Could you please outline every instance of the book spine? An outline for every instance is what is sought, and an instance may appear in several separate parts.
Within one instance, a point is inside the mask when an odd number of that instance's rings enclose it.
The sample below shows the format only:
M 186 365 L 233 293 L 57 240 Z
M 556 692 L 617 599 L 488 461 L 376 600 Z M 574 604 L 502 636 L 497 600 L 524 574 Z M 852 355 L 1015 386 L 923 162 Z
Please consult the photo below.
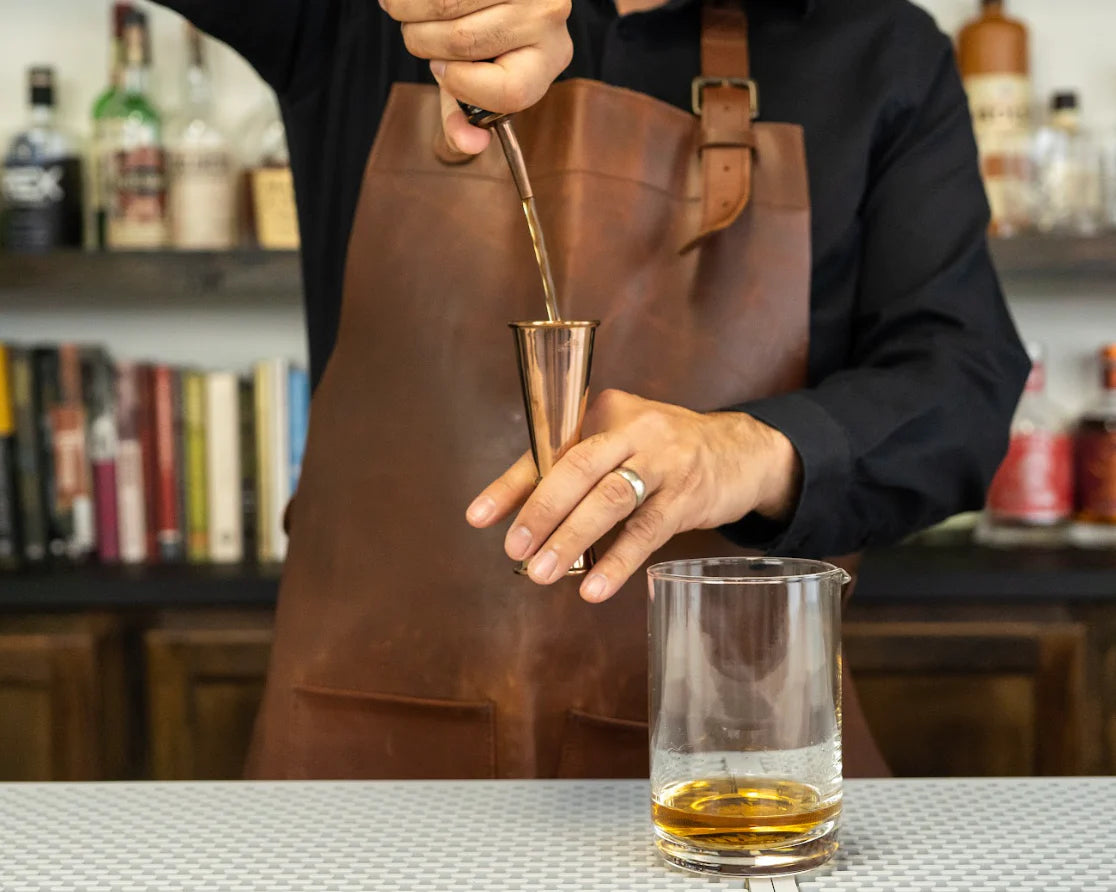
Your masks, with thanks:
M 187 502 L 187 475 L 186 471 L 187 453 L 185 416 L 184 371 L 175 368 L 172 372 L 172 397 L 175 461 L 174 465 L 175 485 L 175 502 L 181 541 L 179 559 L 188 559 L 189 543 L 189 532 Z
M 185 372 L 183 382 L 186 440 L 185 472 L 187 495 L 188 556 L 191 561 L 204 563 L 208 558 L 208 541 L 205 412 L 205 380 L 202 374 L 194 372 Z
M 289 494 L 292 499 L 297 491 L 306 444 L 310 407 L 310 397 L 309 376 L 305 369 L 291 368 L 288 377 L 289 409 L 289 460 L 290 472 Z
M 18 565 L 20 552 L 16 479 L 14 434 L 15 430 L 9 356 L 4 345 L 0 344 L 0 568 L 11 568 Z
M 178 512 L 178 489 L 174 421 L 173 376 L 171 369 L 160 364 L 152 369 L 152 410 L 154 429 L 156 540 L 160 559 L 169 562 L 180 560 L 183 554 L 182 532 Z
M 97 556 L 102 563 L 114 563 L 120 561 L 117 479 L 118 436 L 115 409 L 115 392 L 114 369 L 108 356 L 102 351 L 95 351 L 87 360 L 87 404 L 89 419 L 89 445 L 97 535 Z
M 12 387 L 15 415 L 15 443 L 18 499 L 20 510 L 20 529 L 22 536 L 22 556 L 27 562 L 36 563 L 44 561 L 47 554 L 47 520 L 43 497 L 41 469 L 41 452 L 38 440 L 40 428 L 33 358 L 29 350 L 13 349 L 10 356 Z
M 280 562 L 286 558 L 287 537 L 284 525 L 284 516 L 290 496 L 289 421 L 289 364 L 284 360 L 276 359 L 269 362 L 271 385 L 270 393 L 271 397 L 269 435 L 272 441 L 271 448 L 272 455 L 271 476 L 270 521 L 273 551 L 272 560 Z
M 258 556 L 257 522 L 256 463 L 255 410 L 253 384 L 251 380 L 239 380 L 238 385 L 240 420 L 241 469 L 242 536 L 244 541 L 244 554 Z
M 54 440 L 56 498 L 63 512 L 69 514 L 71 524 L 66 546 L 67 555 L 74 560 L 82 560 L 94 551 L 96 542 L 91 465 L 87 439 L 86 412 L 83 398 L 81 356 L 78 347 L 72 344 L 64 344 L 58 350 L 60 399 L 54 410 L 52 421 Z
M 239 401 L 236 378 L 232 373 L 214 372 L 206 376 L 206 469 L 209 519 L 209 553 L 212 561 L 222 563 L 242 562 L 244 555 L 242 529 L 240 492 L 241 487 Z
M 142 563 L 147 559 L 146 506 L 142 448 L 139 436 L 140 392 L 139 369 L 131 363 L 122 363 L 118 366 L 116 407 L 118 430 L 117 472 L 117 487 L 118 535 L 121 560 L 126 563 Z
M 269 434 L 270 416 L 270 377 L 266 361 L 255 364 L 254 372 L 255 433 L 256 451 L 257 556 L 262 564 L 273 560 L 271 513 L 271 456 L 272 442 Z
M 150 366 L 142 365 L 138 367 L 139 387 L 138 437 L 142 461 L 143 477 L 144 512 L 146 524 L 145 533 L 147 560 L 154 563 L 159 561 L 158 536 L 159 474 L 156 441 L 155 408 L 155 382 L 154 369 Z
M 47 557 L 56 560 L 65 559 L 67 552 L 67 544 L 72 535 L 72 514 L 59 498 L 57 483 L 56 448 L 54 440 L 54 427 L 56 412 L 60 405 L 59 360 L 58 349 L 49 347 L 34 349 L 34 385 L 37 396 L 38 424 L 38 444 L 40 455 L 40 477 L 42 497 L 47 524 Z

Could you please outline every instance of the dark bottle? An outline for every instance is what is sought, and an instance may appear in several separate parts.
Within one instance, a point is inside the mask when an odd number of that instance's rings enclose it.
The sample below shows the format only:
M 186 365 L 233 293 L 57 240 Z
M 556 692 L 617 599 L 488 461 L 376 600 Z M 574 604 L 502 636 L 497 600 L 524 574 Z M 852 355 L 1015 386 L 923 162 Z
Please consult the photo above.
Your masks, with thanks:
M 1103 391 L 1100 397 L 1083 416 L 1078 429 L 1076 450 L 1078 511 L 1072 537 L 1077 545 L 1107 547 L 1116 545 L 1116 344 L 1108 344 L 1101 352 Z
M 75 143 L 55 127 L 55 90 L 53 69 L 46 67 L 35 67 L 30 70 L 30 126 L 16 136 L 4 160 L 2 178 L 3 210 L 0 219 L 0 240 L 8 250 L 16 252 L 43 252 L 59 248 L 79 248 L 83 246 L 82 165 Z

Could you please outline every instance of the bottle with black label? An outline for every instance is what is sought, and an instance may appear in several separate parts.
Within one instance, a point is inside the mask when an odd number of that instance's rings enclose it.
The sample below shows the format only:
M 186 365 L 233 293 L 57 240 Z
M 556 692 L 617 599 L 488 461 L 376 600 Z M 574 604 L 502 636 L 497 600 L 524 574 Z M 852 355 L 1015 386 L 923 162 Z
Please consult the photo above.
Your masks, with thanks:
M 83 243 L 82 164 L 74 142 L 55 126 L 55 89 L 53 68 L 35 67 L 29 71 L 31 115 L 29 128 L 16 136 L 3 162 L 2 183 L 2 211 L 0 215 L 0 240 L 7 250 L 15 252 L 43 252 L 61 248 L 81 248 Z

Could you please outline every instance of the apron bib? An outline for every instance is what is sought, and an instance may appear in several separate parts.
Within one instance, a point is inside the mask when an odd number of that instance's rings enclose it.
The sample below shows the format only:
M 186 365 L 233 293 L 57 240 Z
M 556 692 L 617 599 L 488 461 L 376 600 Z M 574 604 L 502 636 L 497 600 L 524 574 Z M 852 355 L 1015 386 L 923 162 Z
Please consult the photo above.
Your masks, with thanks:
M 503 529 L 477 532 L 463 521 L 472 497 L 527 449 L 528 441 L 509 322 L 542 317 L 543 295 L 521 207 L 497 145 L 465 164 L 450 164 L 438 150 L 440 115 L 436 88 L 397 84 L 390 98 L 366 170 L 351 237 L 337 344 L 314 397 L 300 489 L 289 510 L 290 546 L 280 592 L 272 665 L 248 768 L 251 776 L 280 778 L 437 778 L 647 776 L 647 585 L 642 572 L 603 606 L 581 602 L 575 578 L 544 589 L 517 575 L 502 550 Z M 538 106 L 515 117 L 548 239 L 564 318 L 600 320 L 591 389 L 614 388 L 703 411 L 797 388 L 805 383 L 810 293 L 810 214 L 803 134 L 799 126 L 752 122 L 753 87 L 713 83 L 697 90 L 700 118 L 639 93 L 576 79 L 556 84 Z M 703 28 L 703 69 L 719 78 L 748 76 L 747 35 L 742 11 L 709 9 Z M 680 535 L 654 559 L 740 553 L 714 532 Z

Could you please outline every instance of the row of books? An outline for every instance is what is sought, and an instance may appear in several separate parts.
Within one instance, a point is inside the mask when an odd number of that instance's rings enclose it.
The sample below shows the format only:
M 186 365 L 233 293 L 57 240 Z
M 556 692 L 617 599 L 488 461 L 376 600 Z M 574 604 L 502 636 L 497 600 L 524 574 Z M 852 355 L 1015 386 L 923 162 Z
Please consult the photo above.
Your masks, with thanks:
M 299 478 L 309 413 L 310 390 L 307 372 L 279 358 L 260 361 L 247 379 L 226 371 L 196 371 L 159 364 L 115 362 L 104 348 L 64 344 L 28 347 L 0 345 L 0 566 L 7 568 L 50 561 L 124 563 L 283 561 L 287 547 L 282 517 Z

